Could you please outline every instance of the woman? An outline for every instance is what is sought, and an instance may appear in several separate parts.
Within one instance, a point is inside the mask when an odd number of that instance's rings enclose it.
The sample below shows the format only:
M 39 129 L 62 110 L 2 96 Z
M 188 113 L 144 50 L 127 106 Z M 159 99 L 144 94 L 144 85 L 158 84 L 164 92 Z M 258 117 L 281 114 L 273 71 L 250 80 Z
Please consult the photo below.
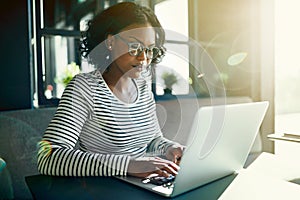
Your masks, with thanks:
M 182 146 L 163 137 L 156 117 L 155 104 L 149 85 L 143 75 L 152 63 L 159 63 L 164 53 L 163 43 L 164 39 L 164 32 L 154 13 L 150 9 L 128 2 L 117 4 L 100 13 L 90 23 L 85 35 L 82 40 L 81 50 L 83 55 L 98 68 L 94 72 L 76 75 L 66 88 L 60 102 L 56 113 L 45 132 L 42 140 L 39 144 L 38 167 L 41 173 L 50 175 L 69 176 L 97 176 L 130 175 L 138 177 L 145 177 L 153 173 L 166 177 L 177 174 L 179 168 L 178 163 L 183 151 Z M 161 158 L 155 155 L 162 155 L 166 158 Z M 79 149 L 74 147 L 79 144 Z

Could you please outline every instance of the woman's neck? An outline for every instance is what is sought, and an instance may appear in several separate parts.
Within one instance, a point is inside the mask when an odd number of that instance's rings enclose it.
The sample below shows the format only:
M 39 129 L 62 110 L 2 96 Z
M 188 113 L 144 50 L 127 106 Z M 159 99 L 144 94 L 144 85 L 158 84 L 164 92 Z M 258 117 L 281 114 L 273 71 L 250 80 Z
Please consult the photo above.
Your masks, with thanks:
M 119 70 L 114 67 L 110 67 L 108 71 L 104 72 L 102 76 L 104 79 L 110 90 L 122 101 L 126 103 L 132 103 L 136 100 L 138 96 L 137 87 L 133 80 Z
M 103 77 L 107 84 L 112 90 L 116 89 L 120 91 L 127 90 L 128 88 L 132 83 L 132 79 L 122 72 L 118 67 L 113 67 L 113 66 L 103 73 Z

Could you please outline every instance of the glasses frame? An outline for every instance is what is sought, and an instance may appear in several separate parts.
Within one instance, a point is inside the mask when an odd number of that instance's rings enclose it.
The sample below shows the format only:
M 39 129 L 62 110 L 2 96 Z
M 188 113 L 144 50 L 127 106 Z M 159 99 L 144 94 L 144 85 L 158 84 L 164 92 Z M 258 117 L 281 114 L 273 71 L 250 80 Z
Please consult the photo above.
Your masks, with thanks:
M 146 54 L 147 59 L 151 60 L 154 59 L 160 55 L 161 55 L 161 49 L 155 46 L 148 48 L 150 47 L 145 47 L 144 45 L 139 42 L 129 42 L 125 39 L 123 38 L 119 35 L 114 35 L 123 42 L 127 44 L 128 48 L 128 51 L 129 55 L 134 56 L 140 56 L 141 54 L 141 53 L 145 52 Z M 153 49 L 156 49 L 157 53 L 154 57 L 154 53 Z M 131 47 L 134 45 L 138 45 L 138 47 L 136 48 Z M 151 52 L 153 54 L 148 54 Z M 137 53 L 134 53 L 135 52 Z

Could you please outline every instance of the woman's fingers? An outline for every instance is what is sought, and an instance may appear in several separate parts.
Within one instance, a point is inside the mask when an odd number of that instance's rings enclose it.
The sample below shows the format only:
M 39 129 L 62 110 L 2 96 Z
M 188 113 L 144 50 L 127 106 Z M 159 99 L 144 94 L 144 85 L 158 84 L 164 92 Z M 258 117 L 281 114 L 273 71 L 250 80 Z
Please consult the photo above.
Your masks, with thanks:
M 166 155 L 167 159 L 172 161 L 177 164 L 179 164 L 181 158 L 183 154 L 183 152 L 185 148 L 184 146 L 178 145 L 173 145 L 169 147 L 168 148 L 166 152 Z
M 159 158 L 157 158 L 154 164 L 156 165 L 156 167 L 162 171 L 164 171 L 168 173 L 173 175 L 177 175 L 178 173 L 178 171 L 180 167 L 176 164 L 168 160 L 163 159 Z
M 128 168 L 128 174 L 139 177 L 145 177 L 149 175 L 154 173 L 165 177 L 170 177 L 168 176 L 172 175 L 176 176 L 178 174 L 179 166 L 171 161 L 157 157 L 145 157 L 141 158 L 138 158 L 130 162 Z
M 171 174 L 172 173 L 168 173 L 168 172 L 164 170 L 159 169 L 154 173 L 158 175 L 158 176 L 162 176 L 168 178 Z

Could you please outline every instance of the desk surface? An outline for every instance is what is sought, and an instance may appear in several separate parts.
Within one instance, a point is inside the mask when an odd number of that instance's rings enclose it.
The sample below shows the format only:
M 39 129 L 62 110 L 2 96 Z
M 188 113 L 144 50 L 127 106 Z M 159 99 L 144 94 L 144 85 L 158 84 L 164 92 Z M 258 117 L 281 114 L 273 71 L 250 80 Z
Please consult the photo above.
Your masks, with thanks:
M 117 199 L 128 199 L 132 200 L 139 199 L 137 200 L 144 199 L 170 199 L 149 191 L 111 177 L 59 177 L 40 175 L 36 175 L 32 176 L 29 176 L 25 178 L 27 184 L 32 194 L 35 199 L 100 199 L 108 199 L 112 200 Z M 236 174 L 228 176 L 178 196 L 172 199 L 185 199 L 183 200 L 192 199 L 200 199 L 213 200 L 218 199 L 225 190 L 235 178 Z M 258 156 L 248 157 L 246 167 Z
M 300 162 L 299 157 L 283 157 L 268 153 L 263 153 L 246 169 L 241 171 L 239 174 L 226 189 L 219 199 L 220 200 L 241 200 L 239 199 L 248 200 L 264 200 L 268 199 L 277 200 L 300 200 L 300 170 Z
M 82 177 L 78 178 L 72 177 L 57 177 L 41 175 L 36 175 L 32 176 L 26 177 L 26 182 L 35 199 L 75 199 L 108 199 L 112 200 L 117 199 L 144 200 L 149 199 L 169 199 L 141 188 L 111 177 Z M 191 199 L 203 199 L 210 200 L 217 199 L 234 179 L 237 175 L 230 175 L 189 192 L 183 194 L 172 199 L 182 199 L 186 200 Z
M 247 199 L 252 200 L 278 199 L 299 200 L 300 192 L 300 180 L 300 160 L 281 158 L 267 153 L 263 153 L 245 170 L 238 175 L 231 175 L 218 180 L 176 197 L 177 200 L 182 199 L 186 200 L 191 199 L 200 199 L 211 200 L 220 199 Z M 35 199 L 99 199 L 110 199 L 108 200 L 120 199 L 124 200 L 128 199 L 132 200 L 139 199 L 148 200 L 159 199 L 169 199 L 112 177 L 59 177 L 40 175 L 26 177 L 26 182 Z

